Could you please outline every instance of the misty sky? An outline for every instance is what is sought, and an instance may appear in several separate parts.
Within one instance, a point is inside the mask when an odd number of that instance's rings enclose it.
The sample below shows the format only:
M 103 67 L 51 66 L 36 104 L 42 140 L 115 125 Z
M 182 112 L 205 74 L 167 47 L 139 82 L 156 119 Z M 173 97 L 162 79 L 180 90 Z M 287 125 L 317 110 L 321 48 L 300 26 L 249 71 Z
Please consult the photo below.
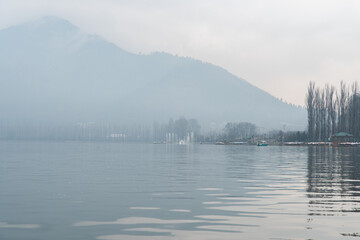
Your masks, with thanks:
M 273 95 L 292 103 L 303 105 L 307 86 L 310 80 L 322 85 L 328 82 L 337 86 L 341 80 L 350 83 L 360 79 L 360 1 L 305 0 L 299 1 L 275 0 L 271 1 L 263 0 L 238 1 L 234 0 L 200 0 L 196 1 L 184 0 L 179 1 L 161 0 L 60 0 L 0 0 L 0 29 L 21 23 L 44 16 L 55 16 L 65 18 L 88 33 L 97 34 L 126 50 L 135 53 L 150 53 L 156 51 L 163 51 L 182 56 L 189 56 L 224 67 L 232 73 L 267 91 Z

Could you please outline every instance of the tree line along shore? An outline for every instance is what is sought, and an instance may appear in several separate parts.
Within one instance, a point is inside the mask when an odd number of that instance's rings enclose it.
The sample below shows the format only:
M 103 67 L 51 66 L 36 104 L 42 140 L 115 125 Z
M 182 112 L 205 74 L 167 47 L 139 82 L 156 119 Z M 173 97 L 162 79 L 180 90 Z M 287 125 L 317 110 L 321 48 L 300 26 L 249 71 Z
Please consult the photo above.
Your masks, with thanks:
M 307 112 L 307 129 L 303 131 L 295 131 L 273 130 L 261 133 L 255 124 L 247 122 L 228 122 L 220 129 L 203 131 L 197 119 L 181 117 L 175 120 L 171 119 L 165 123 L 153 123 L 152 125 L 84 122 L 68 124 L 34 123 L 22 123 L 0 122 L 0 140 L 69 140 L 92 141 L 111 141 L 165 143 L 176 143 L 180 142 L 193 143 L 197 142 L 206 143 L 220 143 L 233 145 L 252 144 L 265 140 L 271 145 L 282 145 L 301 146 L 308 145 L 327 146 L 331 145 L 344 146 L 357 146 L 360 138 L 360 89 L 356 82 L 350 85 L 341 81 L 339 89 L 327 84 L 322 88 L 316 86 L 314 82 L 310 82 L 306 93 L 305 104 Z

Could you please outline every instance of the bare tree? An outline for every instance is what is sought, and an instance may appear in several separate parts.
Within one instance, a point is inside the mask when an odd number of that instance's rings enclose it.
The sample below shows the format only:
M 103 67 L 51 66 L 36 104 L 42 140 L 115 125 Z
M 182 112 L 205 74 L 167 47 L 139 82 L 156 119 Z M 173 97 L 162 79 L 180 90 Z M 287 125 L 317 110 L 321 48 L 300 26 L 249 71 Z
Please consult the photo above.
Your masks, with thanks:
M 326 96 L 326 90 L 324 89 L 322 90 L 320 90 L 319 101 L 319 105 L 320 123 L 320 140 L 322 141 L 326 140 L 327 130 L 327 125 L 326 127 L 327 120 L 326 101 L 325 94 Z
M 348 90 L 346 84 L 342 81 L 341 80 L 340 87 L 340 94 L 338 98 L 338 107 L 339 117 L 338 121 L 339 131 L 347 131 L 347 116 L 346 107 L 348 99 Z
M 334 134 L 336 133 L 336 127 L 337 129 L 336 122 L 336 115 L 337 117 L 336 108 L 336 103 L 335 94 L 336 96 L 335 88 L 336 87 L 332 86 L 328 88 L 327 101 L 327 105 L 328 117 L 328 125 L 331 126 L 329 129 L 328 137 L 330 137 Z
M 360 131 L 358 122 L 360 111 L 360 103 L 358 90 L 358 86 L 356 82 L 354 84 L 353 82 L 352 88 L 351 97 L 349 97 L 348 105 L 347 110 L 347 114 L 349 126 L 349 131 L 357 137 L 360 135 Z
M 314 109 L 315 121 L 314 138 L 315 141 L 319 141 L 320 140 L 321 124 L 320 107 L 320 100 L 321 102 L 320 95 L 320 89 L 318 88 L 316 88 L 315 91 Z
M 309 84 L 307 93 L 306 98 L 306 106 L 308 114 L 308 133 L 309 139 L 310 141 L 314 141 L 315 120 L 315 111 L 314 107 L 315 101 L 315 83 L 311 81 Z

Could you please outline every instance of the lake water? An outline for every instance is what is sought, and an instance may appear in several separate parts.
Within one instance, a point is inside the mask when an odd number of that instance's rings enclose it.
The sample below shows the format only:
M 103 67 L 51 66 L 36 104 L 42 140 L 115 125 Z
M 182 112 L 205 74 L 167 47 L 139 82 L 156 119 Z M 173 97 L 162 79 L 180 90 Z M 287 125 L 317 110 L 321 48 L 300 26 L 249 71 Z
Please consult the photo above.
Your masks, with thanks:
M 0 239 L 9 240 L 78 240 L 111 240 L 216 239 L 360 239 L 360 148 L 291 147 L 271 146 L 266 147 L 246 146 L 129 144 L 100 142 L 10 142 L 0 142 Z

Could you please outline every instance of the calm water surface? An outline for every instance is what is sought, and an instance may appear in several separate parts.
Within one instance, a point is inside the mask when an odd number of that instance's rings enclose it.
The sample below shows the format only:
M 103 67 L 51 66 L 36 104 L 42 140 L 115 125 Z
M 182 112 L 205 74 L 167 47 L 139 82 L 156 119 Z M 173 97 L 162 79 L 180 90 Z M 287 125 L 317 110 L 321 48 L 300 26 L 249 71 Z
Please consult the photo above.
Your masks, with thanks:
M 0 239 L 9 240 L 21 239 L 32 240 L 89 240 L 96 239 L 105 240 L 206 239 L 360 239 L 360 148 L 272 147 L 197 145 L 167 145 L 69 142 L 14 142 L 0 142 Z

